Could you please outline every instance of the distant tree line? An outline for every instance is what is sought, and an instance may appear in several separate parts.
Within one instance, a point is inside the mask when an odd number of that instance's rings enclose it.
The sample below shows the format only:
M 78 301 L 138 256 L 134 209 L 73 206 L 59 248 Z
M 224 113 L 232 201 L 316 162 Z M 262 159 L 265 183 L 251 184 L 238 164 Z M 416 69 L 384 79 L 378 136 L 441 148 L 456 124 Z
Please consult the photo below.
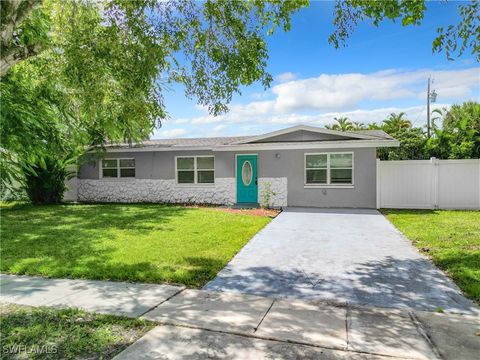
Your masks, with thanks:
M 413 126 L 412 122 L 408 120 L 405 113 L 392 113 L 380 124 L 372 123 L 367 125 L 353 121 L 346 117 L 335 118 L 335 124 L 324 126 L 328 129 L 344 131 L 371 130 L 382 130 L 400 141 L 400 148 L 382 148 L 377 150 L 378 156 L 381 160 L 404 160 L 427 159 L 434 157 L 441 159 L 459 159 L 480 158 L 480 103 L 469 101 L 460 105 L 456 104 L 449 109 L 437 109 L 432 112 L 431 135 L 429 139 L 424 128 Z

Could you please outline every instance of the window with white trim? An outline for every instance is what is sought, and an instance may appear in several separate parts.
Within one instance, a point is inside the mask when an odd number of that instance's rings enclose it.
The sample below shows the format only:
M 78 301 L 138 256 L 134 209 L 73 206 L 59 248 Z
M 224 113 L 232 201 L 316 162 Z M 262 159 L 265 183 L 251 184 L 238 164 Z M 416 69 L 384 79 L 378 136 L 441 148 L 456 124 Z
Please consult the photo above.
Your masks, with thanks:
M 305 154 L 305 185 L 353 185 L 353 153 L 349 152 L 347 153 L 329 153 Z
M 214 184 L 214 156 L 189 156 L 187 157 L 176 157 L 177 184 Z
M 120 158 L 116 159 L 102 159 L 102 178 L 135 178 L 135 159 L 129 158 Z

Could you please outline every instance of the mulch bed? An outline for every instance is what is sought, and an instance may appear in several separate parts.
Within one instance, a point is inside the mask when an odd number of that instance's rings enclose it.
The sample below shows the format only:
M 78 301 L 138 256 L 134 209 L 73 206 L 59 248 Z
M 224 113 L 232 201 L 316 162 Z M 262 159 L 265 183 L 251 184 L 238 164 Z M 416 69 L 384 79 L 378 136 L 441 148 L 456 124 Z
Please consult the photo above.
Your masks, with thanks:
M 269 216 L 267 217 L 275 218 L 282 210 L 276 209 L 257 208 L 245 209 L 238 209 L 226 207 L 221 207 L 213 205 L 197 204 L 183 204 L 188 208 L 210 208 L 219 211 L 235 214 L 240 214 L 257 216 L 264 217 Z
M 226 212 L 228 213 L 241 214 L 259 216 L 263 217 L 267 216 L 273 218 L 274 218 L 281 212 L 280 210 L 272 209 L 257 208 L 255 209 L 243 209 L 223 208 L 216 208 L 216 210 Z

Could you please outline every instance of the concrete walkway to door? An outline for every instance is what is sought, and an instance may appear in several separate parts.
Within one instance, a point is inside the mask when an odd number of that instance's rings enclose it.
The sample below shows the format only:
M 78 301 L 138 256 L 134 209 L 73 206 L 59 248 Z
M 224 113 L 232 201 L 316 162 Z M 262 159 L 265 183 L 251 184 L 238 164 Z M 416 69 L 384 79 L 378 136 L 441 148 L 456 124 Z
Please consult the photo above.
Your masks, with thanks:
M 453 312 L 480 314 L 479 308 L 463 296 L 457 286 L 412 246 L 410 242 L 381 214 L 375 210 L 287 208 L 251 240 L 213 280 L 204 287 L 209 290 L 229 291 L 275 297 L 286 297 L 313 300 L 325 300 L 381 307 L 412 308 L 431 311 L 439 308 Z

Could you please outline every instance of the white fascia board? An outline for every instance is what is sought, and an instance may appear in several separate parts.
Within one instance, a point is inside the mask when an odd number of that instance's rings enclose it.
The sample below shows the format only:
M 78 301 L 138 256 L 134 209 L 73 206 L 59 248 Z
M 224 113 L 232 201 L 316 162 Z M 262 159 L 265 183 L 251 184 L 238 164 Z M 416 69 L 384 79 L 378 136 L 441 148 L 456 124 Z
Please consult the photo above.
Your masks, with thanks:
M 384 147 L 398 147 L 400 143 L 396 140 L 347 140 L 345 141 L 325 141 L 317 143 L 296 143 L 284 144 L 280 143 L 248 144 L 217 146 L 213 148 L 213 151 L 237 151 L 260 150 L 279 150 L 314 149 L 350 148 Z

